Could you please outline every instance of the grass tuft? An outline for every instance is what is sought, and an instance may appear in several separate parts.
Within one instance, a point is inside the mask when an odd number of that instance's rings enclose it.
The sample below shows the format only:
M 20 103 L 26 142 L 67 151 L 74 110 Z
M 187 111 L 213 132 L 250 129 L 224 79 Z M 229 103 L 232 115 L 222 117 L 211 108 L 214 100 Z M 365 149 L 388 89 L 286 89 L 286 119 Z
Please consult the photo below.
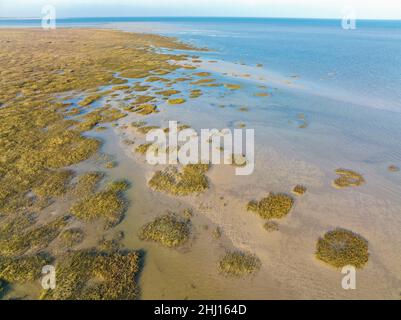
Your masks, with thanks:
M 149 182 L 149 186 L 154 190 L 181 196 L 184 196 L 192 194 L 197 194 L 205 191 L 210 187 L 205 173 L 209 170 L 209 165 L 205 164 L 191 164 L 184 167 L 181 172 L 177 172 L 175 169 L 160 171 L 156 172 Z
M 43 291 L 41 298 L 52 300 L 131 300 L 138 298 L 138 287 L 135 280 L 139 269 L 140 257 L 138 253 L 134 252 L 123 253 L 119 252 L 106 253 L 97 251 L 76 251 L 67 254 L 60 258 L 56 265 L 57 285 L 54 290 Z
M 88 172 L 79 176 L 77 183 L 73 186 L 72 190 L 73 194 L 80 196 L 84 196 L 88 195 L 93 192 L 94 192 L 101 180 L 103 179 L 104 175 L 102 172 Z
M 53 197 L 60 196 L 66 193 L 68 184 L 71 180 L 73 174 L 72 171 L 66 170 L 60 171 L 51 171 L 46 174 L 44 174 L 37 186 L 33 188 L 33 192 L 38 196 L 44 198 L 49 198 Z
M 271 193 L 265 198 L 264 198 L 258 202 L 256 201 L 252 201 L 248 203 L 247 208 L 248 211 L 252 211 L 260 215 L 264 219 L 275 219 L 282 218 L 288 214 L 293 206 L 294 202 L 292 197 L 286 194 L 277 194 Z
M 50 258 L 42 254 L 38 254 L 40 255 L 36 255 L 14 258 L 10 258 L 0 257 L 0 278 L 10 283 L 24 283 L 36 280 L 42 275 L 42 268 L 50 263 Z
M 189 220 L 182 220 L 171 214 L 168 214 L 157 218 L 153 221 L 146 224 L 142 227 L 139 233 L 139 238 L 142 240 L 158 242 L 164 246 L 171 248 L 181 246 L 189 240 L 190 232 L 191 228 Z
M 168 102 L 169 104 L 174 105 L 182 104 L 186 102 L 186 100 L 182 98 L 178 98 L 176 99 L 169 99 Z
M 296 195 L 300 196 L 305 194 L 307 190 L 307 188 L 305 186 L 301 185 L 297 185 L 293 188 L 292 192 Z
M 104 190 L 94 194 L 86 196 L 80 201 L 75 204 L 70 208 L 70 212 L 75 216 L 80 219 L 84 221 L 92 221 L 101 218 L 105 219 L 107 227 L 111 227 L 117 225 L 121 221 L 124 212 L 126 208 L 126 202 L 121 198 L 120 192 L 113 190 L 114 186 L 112 188 Z
M 339 188 L 343 188 L 355 186 L 360 186 L 364 184 L 365 180 L 362 175 L 354 171 L 346 169 L 338 169 L 337 168 L 336 173 L 341 176 L 335 180 L 334 179 L 333 185 L 334 187 Z
M 81 243 L 84 239 L 85 235 L 83 231 L 80 229 L 76 228 L 72 228 L 64 231 L 60 234 L 60 239 L 65 246 L 69 248 Z
M 320 260 L 328 264 L 337 268 L 341 268 L 347 265 L 351 265 L 357 268 L 362 268 L 367 263 L 369 258 L 368 247 L 368 242 L 361 236 L 349 230 L 338 228 L 334 230 L 326 233 L 323 238 L 319 238 L 316 247 L 316 257 Z
M 28 251 L 39 251 L 45 248 L 59 235 L 62 230 L 67 224 L 67 219 L 63 217 L 55 220 L 49 223 L 29 230 L 21 233 L 13 233 L 11 237 L 2 239 L 0 237 L 0 253 L 4 256 L 21 255 Z
M 261 265 L 261 261 L 253 254 L 237 251 L 227 252 L 222 258 L 219 263 L 219 271 L 225 274 L 238 277 L 243 276 L 254 273 L 260 269 Z

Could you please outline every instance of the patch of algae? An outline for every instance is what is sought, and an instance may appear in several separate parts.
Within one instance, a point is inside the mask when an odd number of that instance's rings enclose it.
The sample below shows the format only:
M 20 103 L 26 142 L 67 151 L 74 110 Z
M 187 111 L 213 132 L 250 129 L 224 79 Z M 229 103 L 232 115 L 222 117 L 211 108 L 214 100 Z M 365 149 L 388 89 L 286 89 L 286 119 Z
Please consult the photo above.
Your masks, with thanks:
M 202 96 L 202 91 L 199 89 L 193 89 L 195 90 L 191 90 L 190 97 L 191 98 L 197 98 L 201 96 Z
M 369 258 L 368 243 L 363 237 L 351 231 L 344 229 L 338 228 L 328 232 L 323 236 L 325 237 L 319 239 L 316 245 L 316 257 L 320 260 L 328 264 L 337 268 L 343 267 L 347 265 L 351 265 L 357 268 L 362 268 L 367 263 Z
M 224 88 L 225 87 L 228 89 L 233 90 L 237 90 L 241 88 L 241 85 L 233 84 L 224 84 Z
M 77 183 L 73 186 L 72 191 L 75 195 L 80 196 L 84 196 L 94 192 L 98 185 L 101 180 L 103 179 L 104 175 L 102 172 L 88 172 L 79 176 Z
M 132 109 L 131 111 L 144 116 L 147 115 L 154 113 L 158 113 L 157 107 L 151 104 L 144 104 L 137 106 Z
M 151 143 L 145 143 L 147 144 L 142 144 L 138 146 L 135 148 L 135 152 L 142 154 L 146 154 L 149 149 L 153 144 Z
M 97 152 L 101 144 L 98 140 L 82 136 L 82 132 L 92 129 L 98 123 L 114 121 L 125 115 L 107 106 L 102 107 L 83 116 L 72 119 L 64 119 L 70 105 L 56 100 L 61 96 L 71 99 L 85 92 L 86 96 L 80 103 L 83 108 L 74 110 L 71 115 L 78 115 L 109 92 L 97 92 L 98 87 L 128 83 L 126 79 L 116 78 L 115 74 L 150 77 L 155 70 L 162 70 L 166 73 L 176 70 L 179 66 L 171 65 L 170 60 L 185 60 L 185 58 L 167 54 L 157 54 L 153 48 L 160 47 L 175 49 L 192 49 L 167 37 L 128 33 L 109 30 L 77 29 L 59 29 L 50 32 L 38 29 L 0 29 L 0 41 L 2 49 L 0 53 L 0 107 L 0 229 L 0 259 L 18 259 L 24 254 L 31 255 L 46 249 L 71 222 L 63 217 L 46 223 L 36 224 L 34 219 L 25 219 L 25 212 L 41 213 L 44 203 L 41 197 L 57 197 L 65 193 L 71 175 L 65 168 L 88 159 Z M 66 287 L 61 286 L 62 280 L 58 284 L 58 290 L 51 294 L 51 298 L 83 297 L 100 298 L 133 298 L 135 291 L 131 285 L 128 289 L 121 279 L 131 279 L 137 269 L 137 256 L 125 260 L 124 254 L 109 258 L 97 253 L 96 258 L 85 261 L 85 255 L 79 256 L 79 263 L 86 264 L 98 259 L 106 261 L 90 271 L 91 280 L 96 270 L 121 263 L 115 272 L 100 274 L 100 278 L 112 279 L 101 284 L 98 290 L 88 295 L 80 283 L 85 280 L 74 278 L 75 274 L 64 274 L 69 281 L 64 282 Z M 88 177 L 81 182 L 81 177 L 72 190 L 71 196 L 89 198 L 96 207 L 101 203 L 101 211 L 115 223 L 121 211 L 120 192 L 106 189 L 91 196 L 99 180 L 97 176 Z M 120 272 L 131 260 L 135 268 L 129 272 Z M 1 279 L 1 291 L 8 287 L 8 281 Z M 6 265 L 12 265 L 14 260 L 7 260 Z M 50 219 L 44 212 L 43 220 Z M 72 278 L 75 286 L 69 288 Z M 93 209 L 90 204 L 84 208 Z
M 206 191 L 209 187 L 208 179 L 205 174 L 209 170 L 209 165 L 205 164 L 188 164 L 179 172 L 174 168 L 169 168 L 163 171 L 157 171 L 153 176 L 149 182 L 149 186 L 154 190 L 181 196 L 196 194 Z
M 0 279 L 1 279 L 9 283 L 23 283 L 39 279 L 42 275 L 42 267 L 48 264 L 52 260 L 44 254 L 36 254 L 38 255 L 33 255 L 15 258 L 4 257 L 0 257 Z
M 247 206 L 247 211 L 252 211 L 260 215 L 264 219 L 277 219 L 282 218 L 288 214 L 293 207 L 294 201 L 292 197 L 286 194 L 277 194 L 271 193 L 265 198 L 264 198 L 258 202 L 256 201 L 250 201 Z
M 118 109 L 103 107 L 84 115 L 80 117 L 81 122 L 76 127 L 81 131 L 88 131 L 94 128 L 97 124 L 112 122 L 120 119 L 127 116 Z
M 160 129 L 160 127 L 158 126 L 148 125 L 150 126 L 144 126 L 138 127 L 136 128 L 138 132 L 142 134 L 146 134 L 150 132 L 151 130 Z
M 81 200 L 72 206 L 70 209 L 71 214 L 80 219 L 86 222 L 101 218 L 105 220 L 107 228 L 117 225 L 121 220 L 126 208 L 126 203 L 122 197 L 120 190 L 116 190 L 113 188 L 107 188 L 94 194 L 87 195 Z
M 187 242 L 189 238 L 191 230 L 191 225 L 189 220 L 181 219 L 171 214 L 167 214 L 169 215 L 164 215 L 157 218 L 153 221 L 146 224 L 142 227 L 139 233 L 139 238 L 142 240 L 158 242 L 164 246 L 172 248 L 180 246 Z
M 336 172 L 340 177 L 333 181 L 333 186 L 336 188 L 343 188 L 355 186 L 360 186 L 364 184 L 365 184 L 365 180 L 362 175 L 354 171 L 346 169 L 337 169 Z
M 9 237 L 0 238 L 0 254 L 4 256 L 15 256 L 23 254 L 28 251 L 36 251 L 41 250 L 45 248 L 59 235 L 62 230 L 67 224 L 66 218 L 59 218 L 49 223 L 20 233 L 16 232 L 12 232 Z
M 136 280 L 140 264 L 140 255 L 136 252 L 102 252 L 94 250 L 83 250 L 68 253 L 58 259 L 56 264 L 57 284 L 56 288 L 52 290 L 43 291 L 41 298 L 48 300 L 130 300 L 138 298 L 139 294 L 139 289 Z
M 42 178 L 38 183 L 36 187 L 35 185 L 32 190 L 37 196 L 44 198 L 49 198 L 53 197 L 60 196 L 66 193 L 68 184 L 71 180 L 73 174 L 72 171 L 66 170 L 62 170 L 60 171 L 50 171 L 44 174 Z
M 293 188 L 292 192 L 296 195 L 301 196 L 305 194 L 307 190 L 307 188 L 305 186 L 301 185 L 297 185 Z
M 78 103 L 79 106 L 84 107 L 90 105 L 98 100 L 102 98 L 111 92 L 112 91 L 103 91 L 105 92 L 100 92 L 93 95 L 88 96 L 83 99 L 83 100 Z
M 171 90 L 160 91 L 156 92 L 156 94 L 161 95 L 165 97 L 170 97 L 172 95 L 178 94 L 182 92 L 178 90 L 171 89 Z
M 72 228 L 66 230 L 61 233 L 59 237 L 63 245 L 69 248 L 76 245 L 81 243 L 84 240 L 85 234 L 82 229 L 76 228 Z
M 211 76 L 211 73 L 207 72 L 197 72 L 199 73 L 194 73 L 195 76 L 202 77 L 206 77 Z
M 261 265 L 261 261 L 256 255 L 249 253 L 237 251 L 228 252 L 220 259 L 218 267 L 220 272 L 227 275 L 239 277 L 247 275 L 254 273 L 260 269 Z
M 182 104 L 186 102 L 186 100 L 182 98 L 178 98 L 176 99 L 170 99 L 169 98 L 168 103 L 172 105 Z

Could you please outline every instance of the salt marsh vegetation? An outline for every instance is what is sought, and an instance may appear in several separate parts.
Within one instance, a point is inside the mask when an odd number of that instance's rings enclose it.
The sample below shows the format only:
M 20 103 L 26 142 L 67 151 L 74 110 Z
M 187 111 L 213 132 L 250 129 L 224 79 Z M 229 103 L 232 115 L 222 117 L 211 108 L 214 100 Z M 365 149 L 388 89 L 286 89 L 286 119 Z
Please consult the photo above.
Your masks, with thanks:
M 357 268 L 362 268 L 367 263 L 369 258 L 368 243 L 363 237 L 351 231 L 344 229 L 338 228 L 328 232 L 316 242 L 316 257 L 320 260 L 334 267 L 339 268 L 343 267 L 347 265 L 351 265 Z
M 247 275 L 254 273 L 260 269 L 261 263 L 260 259 L 253 254 L 245 252 L 235 251 L 227 252 L 221 259 L 218 266 L 220 272 L 227 275 L 239 277 Z
M 257 213 L 261 218 L 266 219 L 279 219 L 285 217 L 290 211 L 294 205 L 294 201 L 292 197 L 286 194 L 281 193 L 277 194 L 271 192 L 268 196 L 259 201 L 250 201 L 247 206 L 247 210 Z
M 157 242 L 164 246 L 172 248 L 173 247 L 177 247 L 182 245 L 188 241 L 190 236 L 191 230 L 191 225 L 190 220 L 186 219 L 182 219 L 172 214 L 168 214 L 156 218 L 155 220 L 144 225 L 141 229 L 139 235 L 140 239 L 148 241 L 152 241 Z

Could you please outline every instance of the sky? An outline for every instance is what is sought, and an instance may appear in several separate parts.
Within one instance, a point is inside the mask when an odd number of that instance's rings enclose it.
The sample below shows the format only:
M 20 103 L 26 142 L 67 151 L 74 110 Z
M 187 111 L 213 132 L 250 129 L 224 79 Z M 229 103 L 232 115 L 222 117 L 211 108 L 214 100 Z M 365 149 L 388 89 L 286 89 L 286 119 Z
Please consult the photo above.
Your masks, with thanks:
M 133 17 L 146 16 L 207 16 L 211 17 L 222 16 L 238 17 L 242 16 L 251 17 L 285 17 L 308 18 L 340 18 L 351 8 L 358 19 L 401 19 L 401 0 L 195 0 L 64 0 L 0 0 L 0 17 L 41 17 L 41 8 L 46 5 L 53 5 L 56 9 L 57 17 L 104 17 L 129 16 Z

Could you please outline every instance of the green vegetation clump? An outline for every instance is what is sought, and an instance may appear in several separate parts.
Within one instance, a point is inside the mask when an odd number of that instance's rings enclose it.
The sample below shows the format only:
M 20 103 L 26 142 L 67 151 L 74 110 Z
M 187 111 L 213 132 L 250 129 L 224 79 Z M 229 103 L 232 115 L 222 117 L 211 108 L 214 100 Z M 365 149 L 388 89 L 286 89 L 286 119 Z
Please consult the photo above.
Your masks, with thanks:
M 19 255 L 23 254 L 29 250 L 32 251 L 37 251 L 41 250 L 45 248 L 59 235 L 62 230 L 67 224 L 67 219 L 63 217 L 55 220 L 47 224 L 19 233 L 13 232 L 10 237 L 6 238 L 0 238 L 0 253 L 4 256 L 12 256 Z
M 194 85 L 201 85 L 211 83 L 217 80 L 213 79 L 199 79 L 201 80 L 194 81 L 189 84 Z
M 60 171 L 49 171 L 48 173 L 44 174 L 42 180 L 38 182 L 38 185 L 33 188 L 33 192 L 38 196 L 44 198 L 49 198 L 62 195 L 66 193 L 69 182 L 70 183 L 73 174 L 72 171 L 66 170 L 62 170 Z
M 141 240 L 152 241 L 158 242 L 164 246 L 169 247 L 177 247 L 182 245 L 189 240 L 190 232 L 191 228 L 189 220 L 182 220 L 171 214 L 168 214 L 157 218 L 153 221 L 144 225 L 141 229 L 139 233 L 139 237 Z
M 236 166 L 237 167 L 243 167 L 247 165 L 247 160 L 245 156 L 241 154 L 232 154 L 232 158 L 231 161 L 232 165 Z
M 156 92 L 156 94 L 161 95 L 165 97 L 171 97 L 169 96 L 181 93 L 180 91 L 172 89 L 168 90 L 167 90 Z
M 106 253 L 92 250 L 94 251 L 77 251 L 69 253 L 59 259 L 56 266 L 57 282 L 56 288 L 52 290 L 43 291 L 41 298 L 52 300 L 132 300 L 137 298 L 139 293 L 138 287 L 136 281 L 137 275 L 139 271 L 140 257 L 138 253 L 134 252 L 123 253 L 119 252 Z
M 193 89 L 192 91 L 191 89 L 190 98 L 197 98 L 201 96 L 202 96 L 202 91 L 199 89 Z
M 122 198 L 119 191 L 116 191 L 111 188 L 87 196 L 75 204 L 70 208 L 70 212 L 75 216 L 80 219 L 84 221 L 91 221 L 95 219 L 101 218 L 105 219 L 107 227 L 111 227 L 117 225 L 121 221 L 126 205 L 125 201 Z
M 149 77 L 144 81 L 149 82 L 156 82 L 160 81 L 163 82 L 167 82 L 168 80 L 164 78 L 157 76 L 151 76 Z
M 138 153 L 142 154 L 146 154 L 149 149 L 153 144 L 154 143 L 145 143 L 147 144 L 142 144 L 136 147 L 135 150 Z
M 140 92 L 146 91 L 151 87 L 147 85 L 142 85 L 139 83 L 137 83 L 132 87 L 135 91 Z
M 137 106 L 131 110 L 131 111 L 141 115 L 148 115 L 153 113 L 157 113 L 158 111 L 156 106 L 149 104 L 143 104 L 138 106 Z
M 200 193 L 205 191 L 208 189 L 209 185 L 207 178 L 205 174 L 209 169 L 209 165 L 205 164 L 191 164 L 185 166 L 180 173 L 175 169 L 160 171 L 156 172 L 149 182 L 149 186 L 154 190 L 169 193 L 175 195 L 183 196 Z
M 39 278 L 42 274 L 42 268 L 50 263 L 50 258 L 42 254 L 37 254 L 39 255 L 34 255 L 16 258 L 0 257 L 0 279 L 2 279 L 9 283 L 23 283 L 33 281 Z
M 359 186 L 364 184 L 365 180 L 362 175 L 354 171 L 346 169 L 338 169 L 337 168 L 336 173 L 341 176 L 335 180 L 334 179 L 333 186 L 337 188 L 342 188 L 354 186 Z
M 130 86 L 128 85 L 117 85 L 119 86 L 115 86 L 110 90 L 114 91 L 118 91 L 130 89 Z
M 367 263 L 369 258 L 368 243 L 363 237 L 348 230 L 338 228 L 334 230 L 326 233 L 323 238 L 319 238 L 316 247 L 316 257 L 320 260 L 328 264 L 337 268 L 341 268 L 347 265 L 351 265 L 357 268 L 362 268 Z
M 307 188 L 305 186 L 301 185 L 297 185 L 293 188 L 292 192 L 296 195 L 300 196 L 305 194 L 307 190 Z
M 129 181 L 128 181 L 124 179 L 120 179 L 122 180 L 117 180 L 112 182 L 107 185 L 107 190 L 110 190 L 114 192 L 123 192 L 129 189 L 130 185 Z
M 134 121 L 136 122 L 132 122 L 131 125 L 132 127 L 137 128 L 141 127 L 146 125 L 146 122 L 144 121 Z
M 270 221 L 266 222 L 263 226 L 266 231 L 270 233 L 270 232 L 274 232 L 279 230 L 279 225 L 275 222 Z
M 195 76 L 202 77 L 206 77 L 211 76 L 211 73 L 207 72 L 197 72 L 199 73 L 194 73 Z
M 153 130 L 157 129 L 161 129 L 160 128 L 159 126 L 155 126 L 149 125 L 151 126 L 142 126 L 137 128 L 137 131 L 142 134 L 146 134 Z
M 236 251 L 231 252 L 227 252 L 222 258 L 219 263 L 219 271 L 225 274 L 238 277 L 243 276 L 254 273 L 259 270 L 261 266 L 261 262 L 258 257 L 253 254 Z
M 117 162 L 113 161 L 110 161 L 106 163 L 105 166 L 107 169 L 111 169 L 116 167 L 117 166 Z
M 94 192 L 98 185 L 101 180 L 103 179 L 104 175 L 102 172 L 88 172 L 79 176 L 77 183 L 76 183 L 72 189 L 72 191 L 75 195 L 84 196 L 88 195 L 93 192 Z
M 155 98 L 154 96 L 144 95 L 138 95 L 134 101 L 134 104 L 138 105 L 145 104 L 154 100 L 155 100 Z
M 250 201 L 247 206 L 247 210 L 255 212 L 260 215 L 264 219 L 275 219 L 282 218 L 288 214 L 293 206 L 294 202 L 293 198 L 286 194 L 277 194 L 271 193 L 265 198 L 264 198 L 258 202 L 256 201 Z
M 231 90 L 237 90 L 241 88 L 241 85 L 233 84 L 224 84 L 225 87 Z
M 89 105 L 100 99 L 109 93 L 111 92 L 102 92 L 100 93 L 85 97 L 83 100 L 78 103 L 79 106 L 84 107 Z
M 176 99 L 170 99 L 169 98 L 168 103 L 172 105 L 182 104 L 186 102 L 186 100 L 182 98 L 178 98 Z
M 0 89 L 0 258 L 19 258 L 23 254 L 31 256 L 48 248 L 71 221 L 63 218 L 49 222 L 45 221 L 53 215 L 42 211 L 50 202 L 47 197 L 55 198 L 64 193 L 70 178 L 64 174 L 69 166 L 76 165 L 94 155 L 99 149 L 101 141 L 83 136 L 81 132 L 89 130 L 101 123 L 112 122 L 126 115 L 119 110 L 107 106 L 95 108 L 90 104 L 113 92 L 97 90 L 105 86 L 127 83 L 126 79 L 116 78 L 115 74 L 133 73 L 151 75 L 153 70 L 163 70 L 164 74 L 177 69 L 177 65 L 172 65 L 171 60 L 184 61 L 185 57 L 165 53 L 160 55 L 152 48 L 190 49 L 191 47 L 162 36 L 131 34 L 109 30 L 79 29 L 58 29 L 51 33 L 37 29 L 0 29 L 0 63 L 1 67 Z M 70 197 L 89 196 L 95 189 L 98 181 L 96 177 L 73 186 Z M 85 92 L 86 97 L 80 101 L 82 108 L 70 109 L 71 104 L 60 102 L 76 98 L 76 92 Z M 90 112 L 73 118 L 65 118 L 70 110 L 72 115 L 77 115 L 79 110 Z M 36 221 L 27 217 L 27 211 L 40 218 L 41 222 L 36 225 Z M 57 206 L 56 214 L 63 207 Z M 55 175 L 61 172 L 61 176 Z
M 106 107 L 102 107 L 80 117 L 82 121 L 78 124 L 77 128 L 81 131 L 88 131 L 94 128 L 97 124 L 112 122 L 120 119 L 127 116 L 117 109 Z
M 17 217 L 11 216 L 2 219 L 0 225 L 0 242 L 6 240 L 10 238 L 15 234 L 21 234 L 26 229 L 31 226 L 35 224 L 35 221 L 33 216 L 29 214 L 25 213 L 21 213 L 16 216 Z
M 94 129 L 98 132 L 101 132 L 107 130 L 107 127 L 103 126 L 99 126 Z
M 81 243 L 84 239 L 85 235 L 84 233 L 81 229 L 77 228 L 72 228 L 64 231 L 60 234 L 60 239 L 65 246 L 69 248 L 70 247 L 74 246 Z

